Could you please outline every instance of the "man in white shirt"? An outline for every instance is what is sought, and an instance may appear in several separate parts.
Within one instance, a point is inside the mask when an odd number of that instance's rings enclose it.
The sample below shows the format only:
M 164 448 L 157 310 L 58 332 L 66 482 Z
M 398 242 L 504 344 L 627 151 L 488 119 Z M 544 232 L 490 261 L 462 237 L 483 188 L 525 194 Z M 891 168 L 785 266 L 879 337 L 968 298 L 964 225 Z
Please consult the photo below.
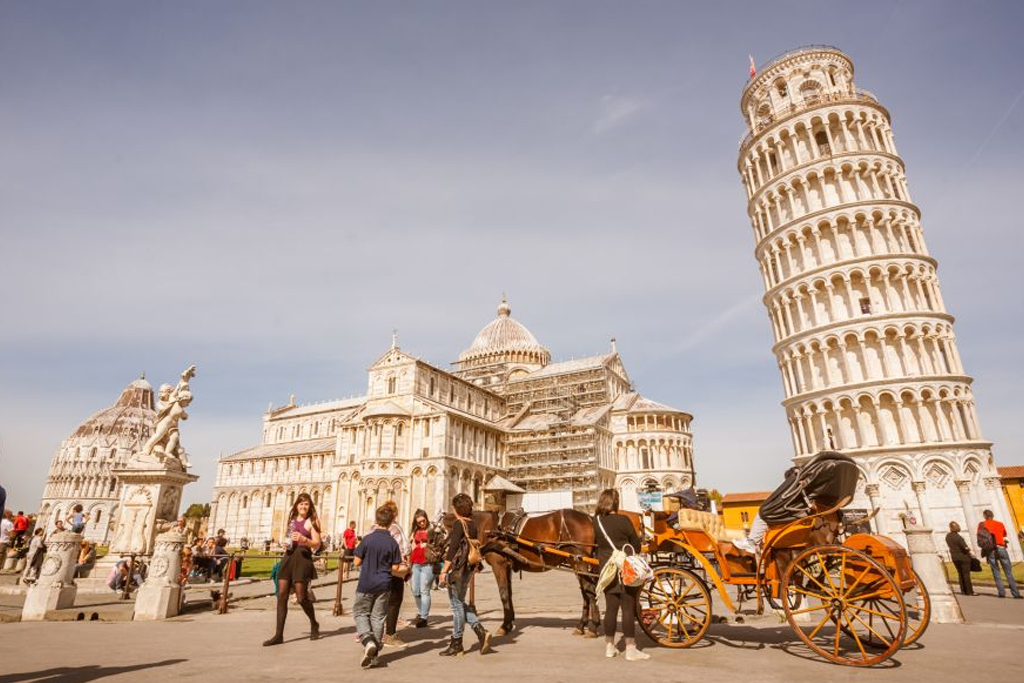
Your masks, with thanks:
M 0 568 L 1 570 L 6 560 L 7 553 L 11 543 L 13 534 L 13 523 L 12 519 L 13 515 L 10 510 L 3 510 L 2 519 L 0 519 Z

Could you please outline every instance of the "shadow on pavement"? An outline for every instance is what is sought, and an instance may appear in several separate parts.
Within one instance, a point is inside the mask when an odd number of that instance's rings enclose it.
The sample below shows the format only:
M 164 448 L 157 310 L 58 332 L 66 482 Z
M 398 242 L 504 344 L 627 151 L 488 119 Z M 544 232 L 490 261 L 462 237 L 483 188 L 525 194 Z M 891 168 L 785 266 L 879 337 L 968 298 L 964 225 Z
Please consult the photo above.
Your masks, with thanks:
M 43 683 L 47 682 L 74 683 L 87 683 L 111 676 L 136 671 L 158 667 L 169 666 L 188 661 L 187 659 L 171 659 L 163 661 L 126 666 L 110 666 L 90 665 L 78 667 L 65 667 L 53 668 L 39 671 L 0 675 L 0 683 L 15 683 L 28 682 Z

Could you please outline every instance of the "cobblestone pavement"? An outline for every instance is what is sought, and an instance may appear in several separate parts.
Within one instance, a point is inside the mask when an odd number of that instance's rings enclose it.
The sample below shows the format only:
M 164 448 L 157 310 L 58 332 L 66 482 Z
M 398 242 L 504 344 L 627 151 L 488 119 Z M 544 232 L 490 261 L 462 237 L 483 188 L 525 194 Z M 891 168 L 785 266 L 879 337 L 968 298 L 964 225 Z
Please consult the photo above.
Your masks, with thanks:
M 197 676 L 216 681 L 340 680 L 354 674 L 368 681 L 434 681 L 457 676 L 484 677 L 496 681 L 602 681 L 630 675 L 646 680 L 691 680 L 794 681 L 817 677 L 838 681 L 957 681 L 978 675 L 978 658 L 967 654 L 984 650 L 986 670 L 1008 674 L 1018 666 L 1020 643 L 1024 641 L 1024 602 L 984 595 L 962 601 L 970 626 L 932 624 L 919 645 L 903 650 L 886 667 L 862 672 L 824 663 L 798 642 L 788 625 L 771 616 L 712 626 L 706 641 L 689 650 L 670 650 L 640 641 L 653 657 L 649 662 L 631 663 L 603 658 L 603 642 L 570 635 L 579 613 L 579 594 L 572 576 L 552 573 L 516 579 L 517 629 L 512 635 L 495 640 L 493 653 L 481 657 L 474 651 L 455 661 L 437 657 L 451 629 L 446 594 L 434 591 L 431 625 L 424 629 L 407 628 L 399 633 L 410 645 L 402 651 L 384 651 L 382 669 L 358 672 L 360 653 L 349 611 L 354 582 L 344 584 L 346 616 L 329 617 L 333 591 L 322 589 L 317 610 L 325 635 L 318 643 L 307 640 L 308 625 L 298 608 L 291 609 L 284 645 L 266 649 L 259 644 L 273 632 L 273 598 L 254 598 L 235 602 L 229 614 L 194 613 L 163 622 L 12 623 L 0 625 L 0 683 L 47 681 L 70 683 L 136 681 Z M 501 616 L 492 577 L 480 576 L 477 601 L 487 627 L 496 628 Z M 412 617 L 414 600 L 407 593 L 402 615 Z

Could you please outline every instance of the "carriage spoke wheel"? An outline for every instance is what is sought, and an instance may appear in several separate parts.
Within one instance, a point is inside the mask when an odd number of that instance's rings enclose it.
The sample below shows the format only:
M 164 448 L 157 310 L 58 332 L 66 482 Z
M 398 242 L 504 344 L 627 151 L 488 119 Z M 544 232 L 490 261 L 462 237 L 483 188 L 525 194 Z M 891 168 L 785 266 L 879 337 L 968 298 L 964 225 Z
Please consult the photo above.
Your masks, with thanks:
M 930 621 L 931 606 L 930 597 L 917 572 L 912 572 L 915 583 L 914 587 L 903 594 L 907 619 L 907 632 L 902 646 L 911 645 L 917 641 L 926 630 Z M 892 607 L 884 600 L 873 598 L 868 601 L 868 607 L 875 611 L 870 614 L 877 623 L 880 618 L 876 616 L 874 612 L 892 613 Z M 874 637 L 874 634 L 869 634 L 866 644 L 875 649 L 884 647 L 884 643 Z
M 813 546 L 799 553 L 787 570 L 783 583 L 784 590 L 802 594 L 804 607 L 797 609 L 784 605 L 787 618 L 802 641 L 818 654 L 836 663 L 854 666 L 869 666 L 881 663 L 893 655 L 903 644 L 908 633 L 907 614 L 900 587 L 882 565 L 861 551 L 841 546 Z
M 904 641 L 904 645 L 915 643 L 925 632 L 930 622 L 931 610 L 930 596 L 919 576 L 914 572 L 915 587 L 908 593 L 904 594 L 908 625 L 908 631 Z
M 709 627 L 712 616 L 712 606 L 710 593 L 702 581 L 690 570 L 674 567 L 660 567 L 655 570 L 653 578 L 641 589 L 637 602 L 637 618 L 644 632 L 653 640 L 663 646 L 677 648 L 689 647 L 701 639 Z

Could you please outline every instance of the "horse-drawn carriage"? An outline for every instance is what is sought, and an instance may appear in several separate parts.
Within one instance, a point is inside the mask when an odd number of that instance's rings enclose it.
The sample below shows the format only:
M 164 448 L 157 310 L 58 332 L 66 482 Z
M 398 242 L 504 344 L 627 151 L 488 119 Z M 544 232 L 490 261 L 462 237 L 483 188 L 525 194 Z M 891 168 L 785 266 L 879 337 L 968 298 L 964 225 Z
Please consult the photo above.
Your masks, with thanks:
M 726 586 L 736 586 L 737 603 L 755 597 L 759 615 L 766 604 L 782 611 L 800 639 L 816 653 L 838 664 L 868 667 L 883 662 L 903 646 L 915 642 L 928 627 L 930 600 L 904 549 L 886 536 L 867 534 L 844 535 L 841 508 L 852 499 L 859 473 L 852 459 L 837 453 L 820 453 L 803 465 L 762 505 L 762 514 L 769 526 L 759 554 L 743 553 L 722 535 L 717 515 L 695 510 L 680 510 L 672 520 L 666 513 L 628 514 L 636 519 L 644 542 L 642 551 L 654 567 L 653 578 L 642 587 L 636 613 L 643 631 L 659 645 L 676 648 L 690 647 L 703 638 L 713 620 L 711 587 L 715 589 L 723 606 L 733 612 L 739 611 Z M 579 577 L 584 603 L 579 629 L 597 629 L 597 601 L 593 589 L 596 577 L 592 525 L 582 512 L 563 510 L 525 521 L 518 518 L 479 525 L 489 540 L 487 557 L 495 571 L 505 612 L 503 632 L 512 628 L 511 577 L 512 570 L 542 571 L 555 568 L 571 569 Z
M 661 645 L 685 649 L 701 640 L 713 620 L 711 586 L 727 609 L 738 611 L 726 588 L 737 586 L 737 601 L 755 596 L 759 615 L 766 603 L 782 611 L 800 639 L 816 653 L 838 664 L 865 666 L 876 665 L 921 636 L 929 623 L 930 604 L 927 592 L 913 570 L 905 549 L 887 537 L 860 533 L 841 540 L 842 522 L 840 508 L 850 501 L 857 479 L 856 465 L 843 455 L 823 452 L 807 463 L 798 473 L 796 486 L 780 489 L 767 500 L 761 511 L 783 508 L 766 533 L 759 555 L 740 552 L 734 545 L 713 535 L 698 513 L 687 515 L 682 523 L 670 528 L 662 514 L 654 514 L 650 540 L 645 547 L 655 566 L 653 579 L 642 588 L 638 606 L 638 620 L 646 634 Z

